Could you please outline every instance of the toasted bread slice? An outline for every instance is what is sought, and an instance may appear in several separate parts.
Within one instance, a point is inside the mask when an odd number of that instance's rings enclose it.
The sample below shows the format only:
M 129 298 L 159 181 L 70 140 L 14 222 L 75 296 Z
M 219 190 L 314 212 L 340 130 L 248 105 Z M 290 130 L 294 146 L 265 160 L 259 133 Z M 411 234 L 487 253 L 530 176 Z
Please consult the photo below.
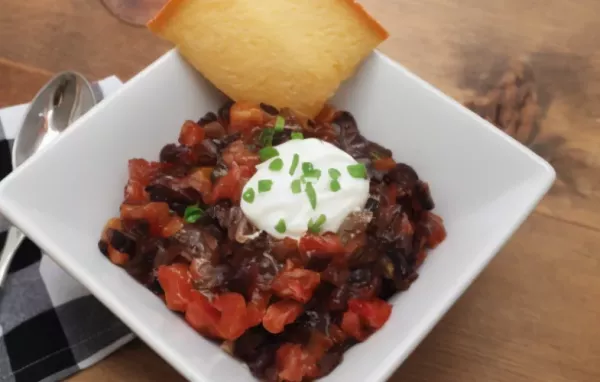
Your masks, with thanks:
M 363 8 L 352 0 L 170 0 L 161 11 L 148 25 L 154 33 L 176 44 L 182 55 L 213 84 L 235 101 L 263 102 L 279 107 L 289 107 L 310 117 L 315 116 L 344 80 L 351 76 L 359 63 L 381 42 L 389 35 Z

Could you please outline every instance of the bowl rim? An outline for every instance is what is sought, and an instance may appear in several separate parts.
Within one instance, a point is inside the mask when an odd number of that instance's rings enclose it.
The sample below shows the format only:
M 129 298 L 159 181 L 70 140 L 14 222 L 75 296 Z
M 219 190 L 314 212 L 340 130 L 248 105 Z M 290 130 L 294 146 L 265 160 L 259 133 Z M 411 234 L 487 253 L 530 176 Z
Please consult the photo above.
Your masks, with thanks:
M 552 185 L 556 175 L 551 165 L 529 149 L 468 109 L 377 49 L 369 59 L 383 60 L 386 65 L 391 65 L 422 87 L 440 97 L 441 101 L 453 103 L 457 112 L 470 114 L 477 117 L 485 128 L 492 129 L 497 138 L 505 140 L 513 147 L 521 151 L 540 167 L 540 175 L 535 192 L 526 208 L 522 210 L 505 234 L 496 236 L 489 244 L 489 248 L 484 255 L 480 256 L 454 285 L 446 293 L 444 299 L 426 314 L 417 326 L 408 334 L 403 347 L 398 346 L 383 358 L 369 374 L 370 381 L 385 381 L 416 347 L 464 292 L 530 214 Z M 193 368 L 177 357 L 170 347 L 165 347 L 160 339 L 137 322 L 143 322 L 134 313 L 120 307 L 99 283 L 81 276 L 77 267 L 68 261 L 68 255 L 41 227 L 37 227 L 35 221 L 27 216 L 27 211 L 19 207 L 14 198 L 7 197 L 4 191 L 7 185 L 17 180 L 25 169 L 36 164 L 43 156 L 38 153 L 13 171 L 0 182 L 0 212 L 39 246 L 48 255 L 74 278 L 83 285 L 147 344 L 186 378 L 197 381 L 210 382 L 205 375 L 198 376 L 197 368 Z M 175 48 L 164 54 L 140 72 L 97 106 L 76 121 L 64 135 L 65 136 L 85 124 L 87 120 L 93 118 L 105 105 L 115 101 L 125 89 L 142 81 L 156 66 L 178 54 Z M 41 149 L 40 153 L 53 149 L 54 145 Z

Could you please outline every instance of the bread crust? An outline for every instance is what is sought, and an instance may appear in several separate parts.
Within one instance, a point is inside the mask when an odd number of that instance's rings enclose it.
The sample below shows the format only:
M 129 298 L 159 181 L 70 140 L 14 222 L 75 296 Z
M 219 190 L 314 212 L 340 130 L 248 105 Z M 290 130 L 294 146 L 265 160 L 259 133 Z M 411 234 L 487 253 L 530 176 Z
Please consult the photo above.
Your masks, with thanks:
M 169 0 L 158 13 L 147 23 L 147 27 L 154 33 L 160 35 L 163 27 L 177 10 L 178 7 L 184 2 L 189 0 Z M 363 6 L 358 3 L 354 0 L 337 0 L 347 3 L 351 8 L 355 10 L 360 19 L 383 40 L 388 38 L 389 34 L 385 28 L 365 10 Z
M 160 35 L 164 26 L 176 11 L 181 4 L 188 0 L 169 0 L 153 18 L 147 23 L 147 27 L 154 33 Z
M 378 34 L 382 41 L 388 38 L 389 34 L 385 28 L 373 17 L 365 10 L 365 8 L 354 0 L 339 0 L 345 2 L 353 8 L 361 19 L 364 22 L 374 31 Z

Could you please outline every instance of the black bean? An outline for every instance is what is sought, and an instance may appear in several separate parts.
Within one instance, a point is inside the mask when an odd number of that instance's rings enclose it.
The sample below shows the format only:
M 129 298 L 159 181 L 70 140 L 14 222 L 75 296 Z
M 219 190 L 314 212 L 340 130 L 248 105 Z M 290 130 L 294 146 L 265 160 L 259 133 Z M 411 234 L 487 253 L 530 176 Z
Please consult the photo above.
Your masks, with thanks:
M 160 153 L 159 157 L 161 162 L 166 163 L 179 163 L 180 161 L 179 157 L 181 153 L 184 148 L 175 144 L 168 144 L 163 147 Z
M 203 117 L 199 119 L 198 124 L 203 127 L 208 123 L 217 121 L 217 115 L 213 112 L 207 112 Z
M 334 290 L 331 295 L 328 304 L 328 308 L 332 311 L 345 311 L 347 308 L 347 304 L 349 297 L 349 288 L 346 284 Z
M 208 139 L 204 139 L 200 144 L 196 145 L 192 148 L 193 153 L 193 157 L 195 158 L 193 165 L 198 166 L 216 166 L 218 159 L 219 148 L 212 140 Z
M 402 196 L 403 192 L 410 195 L 416 184 L 419 179 L 417 174 L 414 169 L 410 166 L 406 164 L 402 163 L 398 163 L 394 169 L 390 170 L 384 179 L 384 182 L 387 178 L 388 182 L 395 182 L 398 186 L 398 194 Z
M 277 115 L 279 114 L 279 110 L 273 106 L 264 103 L 260 103 L 260 108 L 264 111 L 271 115 Z
M 427 210 L 431 210 L 435 207 L 430 191 L 429 186 L 426 182 L 418 181 L 415 190 L 415 196 L 423 209 Z
M 98 245 L 100 252 L 106 256 L 108 255 L 108 244 L 106 241 L 102 240 L 101 239 L 98 243 Z
M 231 101 L 226 102 L 218 111 L 218 116 L 219 118 L 222 122 L 224 126 L 228 126 L 229 125 L 230 117 L 230 110 L 234 103 L 234 101 L 229 100 Z
M 135 254 L 135 239 L 129 235 L 122 232 L 118 230 L 110 229 L 109 228 L 107 236 L 108 236 L 110 245 L 118 251 L 124 253 L 131 255 Z

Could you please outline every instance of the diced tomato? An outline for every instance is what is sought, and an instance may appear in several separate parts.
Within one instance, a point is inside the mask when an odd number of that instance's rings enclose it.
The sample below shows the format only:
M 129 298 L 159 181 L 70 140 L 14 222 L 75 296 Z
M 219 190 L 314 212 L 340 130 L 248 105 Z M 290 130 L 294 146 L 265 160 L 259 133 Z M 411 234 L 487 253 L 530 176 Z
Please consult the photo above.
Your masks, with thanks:
M 364 341 L 368 337 L 369 333 L 363 328 L 359 315 L 351 311 L 346 311 L 343 315 L 341 326 L 341 328 L 345 333 L 359 341 Z
M 223 152 L 222 155 L 223 162 L 230 168 L 234 162 L 241 167 L 246 166 L 250 168 L 253 168 L 260 163 L 260 159 L 259 155 L 249 150 L 241 140 L 237 140 L 229 145 Z
M 161 236 L 164 237 L 170 237 L 174 235 L 176 233 L 183 228 L 184 224 L 184 220 L 178 216 L 173 216 L 169 221 L 162 229 Z
M 273 256 L 278 260 L 282 262 L 284 261 L 291 260 L 299 266 L 305 264 L 308 259 L 302 256 L 299 250 L 298 241 L 288 237 L 283 238 L 285 239 L 279 240 L 272 240 L 272 244 L 271 247 Z
M 129 179 L 140 182 L 144 187 L 149 184 L 152 179 L 158 172 L 161 168 L 162 164 L 158 162 L 149 162 L 143 159 L 131 159 L 128 164 L 129 172 Z
M 107 221 L 107 222 L 104 227 L 102 232 L 101 239 L 106 242 L 108 242 L 108 231 L 109 229 L 118 230 L 122 230 L 122 224 L 120 219 L 118 218 L 112 218 Z
M 312 330 L 311 333 L 310 338 L 306 347 L 306 350 L 318 360 L 334 345 L 334 341 L 323 333 L 317 330 Z
M 304 303 L 309 301 L 315 289 L 320 284 L 320 274 L 310 270 L 299 268 L 288 270 L 284 270 L 275 276 L 271 285 L 272 290 L 281 298 L 289 298 Z
M 219 338 L 219 334 L 217 328 L 220 317 L 219 311 L 213 307 L 209 300 L 201 293 L 195 290 L 190 293 L 190 300 L 187 306 L 187 309 L 185 313 L 185 320 L 196 330 L 202 334 L 214 338 Z
M 285 325 L 289 324 L 295 321 L 298 316 L 303 312 L 303 305 L 295 301 L 289 300 L 281 300 L 269 306 L 262 320 L 264 328 L 271 333 L 276 334 L 283 332 Z
M 333 121 L 336 115 L 337 111 L 335 108 L 330 105 L 326 104 L 323 108 L 315 118 L 315 121 L 319 123 L 329 123 Z
M 265 122 L 265 117 L 263 112 L 259 105 L 249 102 L 236 102 L 231 106 L 230 113 L 230 124 L 228 133 L 232 134 L 237 132 L 241 132 L 250 128 L 261 125 Z
M 234 203 L 239 203 L 242 188 L 240 185 L 240 170 L 238 165 L 234 163 L 226 175 L 218 179 L 212 190 L 212 194 L 210 204 L 213 204 L 222 199 L 230 199 Z
M 315 357 L 308 352 L 302 349 L 301 345 L 289 343 L 285 343 L 279 347 L 276 353 L 276 363 L 279 379 L 282 381 L 297 382 L 301 382 L 305 377 L 314 378 L 318 376 L 318 369 Z
M 129 255 L 126 253 L 120 252 L 117 250 L 111 245 L 109 245 L 108 248 L 108 256 L 111 261 L 112 262 L 117 265 L 122 265 L 126 264 L 129 260 Z
M 221 313 L 218 328 L 218 332 L 221 338 L 228 340 L 234 340 L 241 336 L 248 327 L 247 320 L 247 311 L 245 299 L 241 294 L 235 293 L 227 293 L 216 296 L 213 302 L 213 306 Z
M 383 171 L 388 171 L 394 169 L 396 166 L 396 162 L 390 157 L 386 158 L 383 158 L 373 161 L 373 165 L 376 170 Z
M 330 324 L 328 328 L 328 331 L 329 337 L 334 343 L 338 345 L 343 343 L 347 338 L 347 334 L 338 326 L 334 324 Z
M 256 291 L 253 293 L 252 300 L 247 304 L 247 309 L 248 327 L 252 327 L 260 324 L 261 323 L 266 312 L 268 303 L 271 296 L 270 293 Z
M 213 170 L 213 167 L 203 167 L 194 171 L 188 175 L 187 180 L 188 184 L 202 195 L 204 201 L 207 203 L 210 201 L 212 190 L 211 174 Z
M 428 248 L 434 248 L 438 245 L 445 239 L 447 234 L 441 217 L 431 212 L 427 212 L 427 225 L 429 233 L 427 244 Z
M 163 202 L 153 202 L 143 205 L 122 204 L 120 209 L 121 219 L 131 219 L 135 220 L 140 219 L 144 219 L 148 221 L 152 235 L 157 236 L 161 236 L 163 233 L 163 229 L 171 220 L 171 216 L 168 204 Z
M 228 168 L 228 173 L 217 180 L 214 185 L 212 195 L 208 203 L 212 204 L 222 199 L 229 199 L 234 203 L 239 203 L 243 187 L 256 171 L 256 166 L 260 161 L 259 156 L 246 148 L 242 141 L 236 141 L 229 145 L 224 151 L 222 155 L 223 160 Z
M 193 327 L 200 332 L 211 337 L 229 340 L 234 340 L 241 336 L 248 327 L 246 303 L 243 296 L 237 293 L 226 293 L 215 297 L 212 303 L 203 295 L 195 290 L 190 296 L 191 300 L 187 308 L 185 320 Z
M 307 256 L 331 256 L 345 253 L 345 249 L 338 235 L 331 233 L 326 233 L 323 235 L 318 235 L 308 234 L 302 237 L 299 241 L 299 248 L 301 253 Z
M 348 301 L 349 310 L 359 315 L 370 328 L 377 329 L 381 328 L 390 317 L 392 308 L 390 304 L 383 300 L 376 298 L 368 300 L 356 299 L 352 299 Z
M 165 293 L 166 302 L 169 309 L 182 312 L 185 312 L 191 297 L 192 289 L 191 276 L 188 269 L 188 265 L 177 263 L 170 265 L 163 265 L 159 266 L 157 274 L 158 280 Z
M 344 313 L 341 327 L 344 332 L 360 341 L 365 340 L 369 335 L 383 326 L 391 314 L 391 305 L 385 301 L 377 298 L 373 298 L 368 300 L 358 299 L 351 299 L 348 303 L 348 310 Z
M 150 200 L 148 193 L 145 190 L 145 186 L 140 182 L 136 180 L 132 180 L 130 179 L 125 187 L 124 193 L 125 203 L 134 204 L 139 204 L 148 203 Z
M 190 120 L 186 120 L 182 126 L 179 137 L 179 143 L 186 146 L 190 147 L 200 143 L 204 140 L 205 132 L 203 128 L 195 122 Z

